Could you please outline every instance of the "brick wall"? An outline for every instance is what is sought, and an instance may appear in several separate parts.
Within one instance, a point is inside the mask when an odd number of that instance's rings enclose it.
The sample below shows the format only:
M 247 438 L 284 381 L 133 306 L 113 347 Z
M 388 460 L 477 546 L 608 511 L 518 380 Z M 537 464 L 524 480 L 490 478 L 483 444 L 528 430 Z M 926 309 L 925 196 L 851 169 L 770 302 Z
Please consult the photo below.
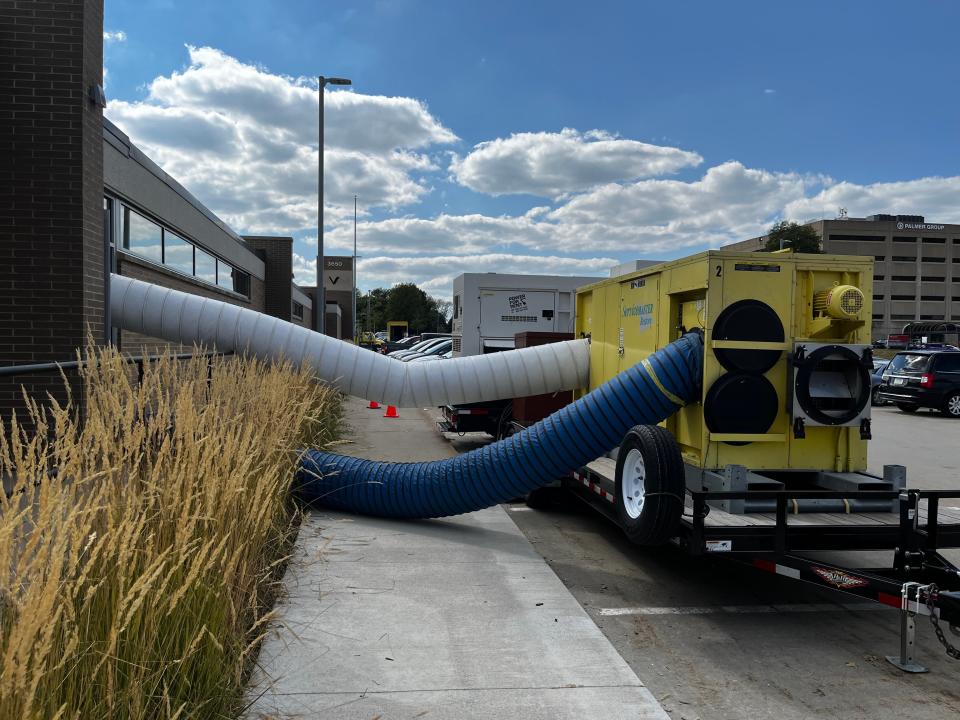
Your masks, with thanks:
M 264 312 L 265 287 L 264 282 L 251 276 L 251 299 L 246 300 L 212 286 L 165 270 L 121 252 L 118 257 L 118 271 L 121 275 L 185 292 L 226 302 L 260 312 Z M 124 353 L 136 355 L 145 354 L 158 354 L 169 348 L 176 352 L 191 352 L 193 348 L 168 342 L 164 340 L 128 331 L 120 331 L 120 348 Z
M 71 358 L 83 343 L 88 326 L 97 342 L 103 341 L 102 109 L 88 99 L 88 88 L 102 84 L 103 0 L 0 0 L 0 181 L 0 265 L 6 270 L 0 284 L 0 365 Z M 0 381 L 0 417 L 6 417 L 19 403 L 19 387 L 14 381 Z M 50 391 L 62 398 L 64 389 L 58 375 L 33 378 L 26 387 L 33 394 Z
M 265 299 L 264 312 L 278 318 L 291 321 L 292 293 L 291 285 L 293 272 L 292 255 L 293 237 L 259 236 L 244 236 L 244 240 L 249 247 L 261 255 L 266 264 L 265 281 Z

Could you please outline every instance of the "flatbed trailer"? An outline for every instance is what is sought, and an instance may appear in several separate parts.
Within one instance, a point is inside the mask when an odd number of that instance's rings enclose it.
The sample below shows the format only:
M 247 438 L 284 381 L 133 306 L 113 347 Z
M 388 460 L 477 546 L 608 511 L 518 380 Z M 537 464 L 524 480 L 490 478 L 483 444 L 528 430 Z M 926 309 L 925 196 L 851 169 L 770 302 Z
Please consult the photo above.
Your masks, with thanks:
M 940 553 L 940 549 L 960 547 L 960 491 L 881 490 L 789 490 L 695 491 L 687 489 L 678 530 L 670 544 L 693 556 L 715 555 L 763 571 L 856 596 L 901 610 L 901 644 L 900 653 L 886 658 L 899 669 L 915 673 L 927 670 L 915 660 L 915 617 L 927 616 L 950 657 L 960 660 L 960 651 L 949 640 L 960 636 L 960 570 Z M 562 485 L 620 527 L 616 506 L 615 460 L 602 456 L 561 481 Z M 893 562 L 890 568 L 849 567 L 806 555 L 826 551 L 893 551 Z M 890 512 L 796 512 L 804 501 L 890 501 Z M 745 500 L 772 502 L 774 512 L 730 513 L 714 506 L 722 501 Z

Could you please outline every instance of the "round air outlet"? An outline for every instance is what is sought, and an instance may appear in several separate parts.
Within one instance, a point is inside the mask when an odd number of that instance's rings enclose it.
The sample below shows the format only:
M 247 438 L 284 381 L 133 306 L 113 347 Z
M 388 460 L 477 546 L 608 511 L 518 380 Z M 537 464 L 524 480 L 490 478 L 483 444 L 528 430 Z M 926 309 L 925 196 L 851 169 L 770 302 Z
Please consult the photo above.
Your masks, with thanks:
M 828 345 L 812 351 L 797 368 L 795 375 L 795 392 L 797 401 L 803 411 L 811 420 L 824 425 L 842 425 L 853 421 L 863 412 L 870 400 L 872 387 L 870 373 L 858 354 L 849 348 L 838 345 Z
M 704 417 L 708 430 L 713 433 L 761 434 L 767 433 L 778 415 L 779 403 L 776 390 L 770 381 L 763 376 L 751 373 L 734 372 L 723 375 L 708 390 L 704 403 Z M 746 442 L 728 442 L 733 445 L 742 445 L 747 443 Z
M 776 312 L 767 304 L 757 300 L 749 299 L 735 302 L 725 308 L 719 315 L 713 325 L 712 340 L 775 342 L 784 342 L 784 328 Z M 716 349 L 713 352 L 723 367 L 730 371 L 740 371 L 761 374 L 767 371 L 775 365 L 782 355 L 782 350 Z

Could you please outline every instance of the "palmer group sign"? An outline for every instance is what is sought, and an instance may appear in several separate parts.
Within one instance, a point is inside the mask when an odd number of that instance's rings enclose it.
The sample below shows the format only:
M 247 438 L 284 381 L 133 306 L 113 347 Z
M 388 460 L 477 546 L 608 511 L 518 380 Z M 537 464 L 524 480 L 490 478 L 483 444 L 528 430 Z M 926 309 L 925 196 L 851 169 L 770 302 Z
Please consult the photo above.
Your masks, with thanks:
M 897 222 L 897 230 L 904 230 L 935 231 L 940 231 L 944 230 L 945 226 L 941 224 L 933 224 L 913 223 Z

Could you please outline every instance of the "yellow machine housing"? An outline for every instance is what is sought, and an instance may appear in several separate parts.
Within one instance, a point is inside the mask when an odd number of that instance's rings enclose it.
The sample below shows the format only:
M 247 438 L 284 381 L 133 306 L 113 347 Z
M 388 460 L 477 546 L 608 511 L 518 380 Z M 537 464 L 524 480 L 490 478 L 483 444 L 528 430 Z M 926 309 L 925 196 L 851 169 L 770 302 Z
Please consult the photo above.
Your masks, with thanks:
M 580 391 L 584 394 L 688 332 L 699 328 L 703 332 L 705 351 L 701 401 L 686 406 L 664 424 L 678 442 L 686 465 L 710 471 L 735 465 L 761 471 L 823 470 L 841 473 L 866 470 L 869 429 L 869 373 L 863 409 L 863 370 L 869 362 L 873 259 L 858 256 L 709 251 L 582 287 L 577 293 L 576 332 L 591 339 L 590 388 Z M 743 432 L 742 428 L 758 424 L 761 431 Z

